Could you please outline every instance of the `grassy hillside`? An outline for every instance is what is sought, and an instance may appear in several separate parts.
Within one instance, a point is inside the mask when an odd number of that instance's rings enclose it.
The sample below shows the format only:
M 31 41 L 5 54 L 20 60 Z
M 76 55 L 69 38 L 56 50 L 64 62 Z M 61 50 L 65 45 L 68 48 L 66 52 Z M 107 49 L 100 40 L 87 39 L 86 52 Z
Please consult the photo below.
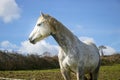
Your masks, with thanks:
M 51 69 L 49 70 L 42 70 L 28 71 L 0 71 L 0 77 L 6 77 L 13 78 L 22 79 L 29 80 L 33 79 L 38 80 L 63 80 L 63 78 L 61 74 L 59 69 Z M 115 64 L 117 65 L 107 66 L 102 66 L 99 73 L 100 73 L 99 76 L 99 80 L 120 80 L 120 64 Z M 72 80 L 76 80 L 76 77 L 73 73 L 72 76 Z

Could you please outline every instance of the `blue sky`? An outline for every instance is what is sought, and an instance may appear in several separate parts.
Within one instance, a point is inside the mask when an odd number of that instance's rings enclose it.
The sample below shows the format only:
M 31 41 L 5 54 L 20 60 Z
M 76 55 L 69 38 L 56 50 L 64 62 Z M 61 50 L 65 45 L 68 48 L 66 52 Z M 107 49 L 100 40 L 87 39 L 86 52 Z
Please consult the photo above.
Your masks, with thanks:
M 72 0 L 26 0 L 2 0 L 4 1 L 0 1 L 0 11 L 0 48 L 4 48 L 7 46 L 1 46 L 4 41 L 8 42 L 5 44 L 8 44 L 12 46 L 12 49 L 17 49 L 25 44 L 22 44 L 29 39 L 28 38 L 28 37 L 34 26 L 38 17 L 40 16 L 40 12 L 42 11 L 44 13 L 51 14 L 49 15 L 53 16 L 61 22 L 68 28 L 76 35 L 80 38 L 81 37 L 86 37 L 94 40 L 94 42 L 98 45 L 96 46 L 104 45 L 109 46 L 116 50 L 116 51 L 120 52 L 120 6 L 120 1 L 118 0 Z M 57 45 L 55 41 L 50 37 L 45 40 L 45 42 L 48 44 L 56 46 Z M 17 48 L 13 48 L 13 45 L 17 47 Z M 8 17 L 10 17 L 10 18 L 6 18 Z

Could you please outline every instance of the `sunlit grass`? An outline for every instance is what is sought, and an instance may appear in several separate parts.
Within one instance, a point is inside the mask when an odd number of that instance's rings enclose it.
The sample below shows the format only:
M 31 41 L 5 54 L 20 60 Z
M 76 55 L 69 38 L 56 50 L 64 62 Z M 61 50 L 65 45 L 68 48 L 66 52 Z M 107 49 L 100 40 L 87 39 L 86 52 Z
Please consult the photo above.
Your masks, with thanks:
M 0 71 L 0 77 L 14 78 L 23 79 L 29 80 L 33 79 L 38 80 L 64 80 L 61 74 L 59 69 L 51 69 L 49 70 L 40 70 L 26 71 Z M 99 80 L 120 80 L 120 64 L 115 64 L 117 65 L 109 66 L 101 66 L 100 70 L 99 74 L 100 72 L 99 76 Z M 72 80 L 76 80 L 76 76 L 74 75 L 72 75 Z
M 115 65 L 117 64 L 113 65 L 114 66 L 102 66 L 100 70 L 99 80 L 120 80 L 120 64 Z

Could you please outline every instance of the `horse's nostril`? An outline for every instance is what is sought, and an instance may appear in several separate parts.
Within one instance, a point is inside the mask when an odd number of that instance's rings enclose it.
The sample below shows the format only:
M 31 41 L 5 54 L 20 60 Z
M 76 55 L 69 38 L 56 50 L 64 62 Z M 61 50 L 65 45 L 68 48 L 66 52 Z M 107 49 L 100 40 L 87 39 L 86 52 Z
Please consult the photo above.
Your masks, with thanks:
M 29 42 L 33 44 L 35 44 L 35 41 L 30 38 L 29 37 Z
M 29 42 L 33 43 L 32 42 L 32 39 L 30 38 L 29 37 Z
M 29 38 L 29 41 L 31 41 L 31 38 Z

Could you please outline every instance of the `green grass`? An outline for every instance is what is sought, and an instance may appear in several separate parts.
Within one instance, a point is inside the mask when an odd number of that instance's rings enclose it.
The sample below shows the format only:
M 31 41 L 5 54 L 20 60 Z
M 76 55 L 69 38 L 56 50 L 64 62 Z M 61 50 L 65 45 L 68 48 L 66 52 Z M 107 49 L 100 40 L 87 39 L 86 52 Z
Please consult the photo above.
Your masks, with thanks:
M 118 65 L 108 66 L 102 66 L 100 70 L 100 74 L 99 72 L 100 76 L 99 74 L 99 80 L 120 80 L 120 64 L 116 64 Z
M 50 70 L 40 70 L 26 71 L 0 71 L 0 77 L 13 78 L 24 79 L 29 80 L 33 79 L 38 80 L 64 80 L 61 74 L 59 69 L 52 69 Z M 120 64 L 115 64 L 117 65 L 109 66 L 102 66 L 100 69 L 99 76 L 99 80 L 120 80 Z M 72 74 L 72 80 L 76 80 L 76 76 Z

